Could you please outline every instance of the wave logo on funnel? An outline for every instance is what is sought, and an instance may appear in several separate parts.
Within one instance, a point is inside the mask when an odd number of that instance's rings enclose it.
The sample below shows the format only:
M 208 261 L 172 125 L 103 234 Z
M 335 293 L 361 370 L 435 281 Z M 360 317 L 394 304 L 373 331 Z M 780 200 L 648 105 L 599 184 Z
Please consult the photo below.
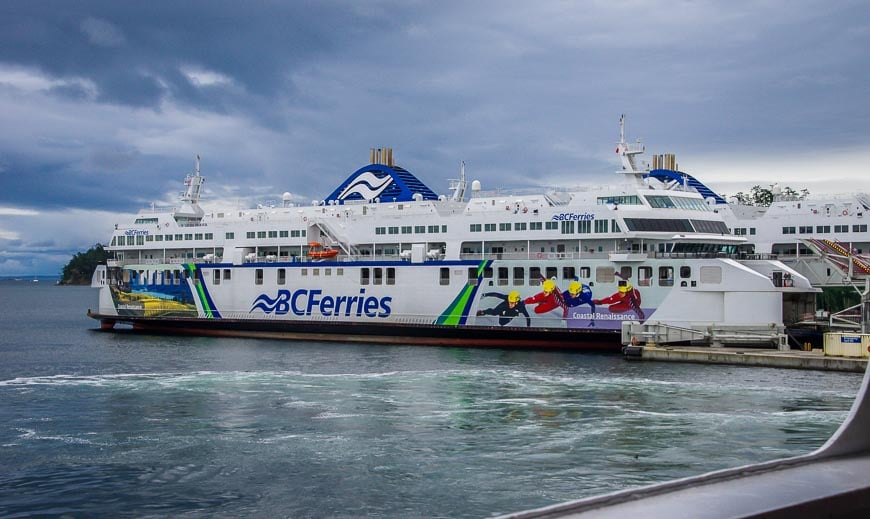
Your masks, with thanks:
M 389 186 L 393 179 L 388 175 L 382 178 L 380 178 L 370 172 L 366 172 L 357 176 L 338 196 L 337 198 L 342 200 L 354 194 L 358 194 L 365 200 L 371 200 L 375 198 Z

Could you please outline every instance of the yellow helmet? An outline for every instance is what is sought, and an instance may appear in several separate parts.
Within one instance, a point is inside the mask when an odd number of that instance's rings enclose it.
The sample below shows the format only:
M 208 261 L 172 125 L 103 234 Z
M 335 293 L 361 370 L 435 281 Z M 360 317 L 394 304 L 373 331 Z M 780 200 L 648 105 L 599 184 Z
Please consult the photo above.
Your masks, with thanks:
M 627 280 L 623 286 L 619 286 L 619 291 L 623 293 L 625 293 L 630 292 L 633 288 L 632 284 L 628 281 Z
M 520 301 L 520 295 L 518 291 L 511 291 L 508 295 L 508 299 L 507 297 L 508 302 L 515 303 Z
M 570 293 L 573 297 L 574 296 L 578 295 L 581 291 L 582 290 L 582 286 L 580 282 L 575 280 L 570 282 L 568 289 L 569 295 Z
M 548 293 L 551 292 L 555 289 L 555 282 L 549 279 L 548 279 L 543 282 L 543 291 Z

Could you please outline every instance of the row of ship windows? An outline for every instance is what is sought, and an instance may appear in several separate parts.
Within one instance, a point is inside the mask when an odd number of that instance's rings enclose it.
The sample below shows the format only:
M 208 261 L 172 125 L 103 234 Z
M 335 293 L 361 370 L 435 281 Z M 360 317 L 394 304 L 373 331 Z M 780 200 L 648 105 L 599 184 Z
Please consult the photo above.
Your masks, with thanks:
M 813 226 L 787 226 L 782 228 L 782 234 L 813 234 Z M 850 225 L 844 224 L 842 225 L 833 225 L 833 233 L 848 233 Z M 868 228 L 867 224 L 854 224 L 850 227 L 852 232 L 867 232 Z M 815 233 L 831 233 L 832 226 L 828 225 L 815 226 Z
M 599 283 L 612 283 L 618 279 L 631 280 L 635 273 L 635 267 L 622 266 L 618 272 L 608 266 L 596 267 L 593 279 L 591 267 L 578 267 L 568 266 L 558 267 L 551 266 L 541 267 L 537 266 L 527 267 L 509 267 L 485 268 L 481 279 L 484 284 L 502 286 L 538 286 L 546 279 L 561 280 L 569 282 L 575 279 L 593 281 Z M 692 267 L 683 265 L 676 269 L 672 266 L 659 266 L 656 277 L 652 266 L 637 266 L 636 271 L 636 284 L 641 287 L 650 286 L 657 280 L 659 286 L 673 286 L 675 270 L 683 287 L 692 276 Z M 396 285 L 397 270 L 393 267 L 362 267 L 360 271 L 360 285 Z M 157 284 L 176 285 L 190 276 L 187 271 L 168 270 L 157 272 L 138 271 L 137 282 L 144 284 Z M 344 276 L 344 268 L 299 268 L 300 276 Z M 721 266 L 701 267 L 701 283 L 721 283 Z M 213 269 L 211 276 L 214 286 L 232 280 L 232 269 Z M 440 285 L 449 285 L 451 281 L 451 267 L 441 267 L 439 274 Z M 276 268 L 274 281 L 279 285 L 287 284 L 287 268 Z M 471 285 L 478 284 L 478 268 L 472 267 L 467 269 L 467 282 Z M 256 268 L 253 281 L 257 285 L 264 285 L 266 269 Z M 130 281 L 130 271 L 123 271 L 124 282 Z M 464 274 L 459 268 L 453 274 Z M 694 287 L 696 280 L 690 281 Z
M 609 220 L 584 220 L 582 221 L 548 221 L 544 222 L 538 221 L 527 222 L 503 223 L 470 224 L 469 228 L 470 232 L 522 231 L 557 230 L 561 229 L 562 234 L 574 233 L 575 225 L 578 233 L 591 233 L 594 224 L 595 233 L 604 233 L 608 232 Z M 618 232 L 618 225 L 615 220 L 611 220 L 614 230 Z
M 561 234 L 579 234 L 620 232 L 620 227 L 617 220 L 568 220 L 566 221 L 529 222 L 477 224 L 470 224 L 470 231 L 475 232 L 555 230 L 560 230 Z M 625 218 L 624 221 L 628 231 L 658 232 L 697 232 L 721 234 L 729 232 L 724 222 L 716 221 L 672 219 Z
M 418 225 L 414 226 L 401 226 L 379 227 L 375 227 L 375 235 L 384 235 L 388 234 L 392 235 L 399 234 L 421 234 L 428 233 L 432 234 L 441 233 L 447 233 L 447 225 Z
M 558 280 L 560 272 L 562 281 L 585 280 L 601 283 L 613 283 L 619 279 L 630 280 L 635 272 L 632 266 L 622 266 L 618 272 L 611 267 L 603 266 L 595 268 L 594 279 L 590 267 L 562 266 L 561 270 L 557 267 L 521 267 L 502 267 L 485 269 L 481 278 L 484 284 L 502 286 L 538 286 L 546 279 Z M 674 286 L 675 269 L 678 274 L 682 286 L 686 286 L 692 276 L 692 267 L 682 265 L 678 270 L 671 266 L 660 266 L 656 277 L 653 267 L 639 265 L 636 269 L 636 284 L 641 287 L 650 286 L 656 282 L 660 286 Z M 360 271 L 360 285 L 396 285 L 397 271 L 395 267 L 362 267 Z M 701 281 L 708 283 L 721 283 L 721 266 L 702 267 Z M 231 279 L 231 269 L 215 269 L 213 275 L 213 284 Z M 441 267 L 439 274 L 440 285 L 449 285 L 451 281 L 451 267 Z M 275 272 L 275 282 L 279 285 L 285 285 L 287 281 L 287 268 L 278 268 Z M 467 282 L 471 285 L 478 284 L 478 269 L 470 266 L 467 270 Z M 266 270 L 258 267 L 255 271 L 254 284 L 264 285 Z M 321 268 L 303 268 L 299 270 L 301 277 L 321 275 Z M 333 268 L 322 268 L 323 276 L 332 276 Z M 344 268 L 335 268 L 335 275 L 344 276 Z M 452 274 L 463 274 L 460 268 Z M 691 281 L 693 287 L 697 281 Z
M 645 195 L 644 197 L 652 208 L 675 208 L 705 211 L 711 210 L 704 200 L 692 198 L 678 197 L 674 197 L 663 195 Z M 617 195 L 613 196 L 597 197 L 597 205 L 642 205 L 640 198 L 636 195 Z
M 154 242 L 192 240 L 213 240 L 213 233 L 188 233 L 187 234 L 143 235 L 117 236 L 112 237 L 111 246 L 119 246 L 144 245 L 145 242 Z

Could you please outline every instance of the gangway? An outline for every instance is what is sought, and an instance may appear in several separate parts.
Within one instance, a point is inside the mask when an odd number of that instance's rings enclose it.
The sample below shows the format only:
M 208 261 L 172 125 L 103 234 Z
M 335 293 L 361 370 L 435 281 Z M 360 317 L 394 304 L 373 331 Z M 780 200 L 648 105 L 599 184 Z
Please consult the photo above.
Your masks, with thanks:
M 836 240 L 822 239 L 811 239 L 802 240 L 806 245 L 815 251 L 821 256 L 830 264 L 839 270 L 845 275 L 849 277 L 862 277 L 870 275 L 870 257 L 858 253 L 849 246 Z

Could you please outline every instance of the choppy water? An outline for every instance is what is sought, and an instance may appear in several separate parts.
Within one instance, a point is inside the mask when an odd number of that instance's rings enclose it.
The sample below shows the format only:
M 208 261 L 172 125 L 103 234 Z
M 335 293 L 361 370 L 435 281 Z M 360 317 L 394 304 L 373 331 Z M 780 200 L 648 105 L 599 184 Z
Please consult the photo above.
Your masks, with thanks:
M 95 516 L 422 517 L 485 517 L 716 469 L 810 452 L 821 445 L 844 419 L 860 384 L 861 375 L 791 370 L 629 362 L 617 356 L 544 352 L 147 336 L 93 331 L 97 324 L 84 316 L 85 309 L 97 307 L 94 289 L 0 281 L 0 516 L 56 515 Z

